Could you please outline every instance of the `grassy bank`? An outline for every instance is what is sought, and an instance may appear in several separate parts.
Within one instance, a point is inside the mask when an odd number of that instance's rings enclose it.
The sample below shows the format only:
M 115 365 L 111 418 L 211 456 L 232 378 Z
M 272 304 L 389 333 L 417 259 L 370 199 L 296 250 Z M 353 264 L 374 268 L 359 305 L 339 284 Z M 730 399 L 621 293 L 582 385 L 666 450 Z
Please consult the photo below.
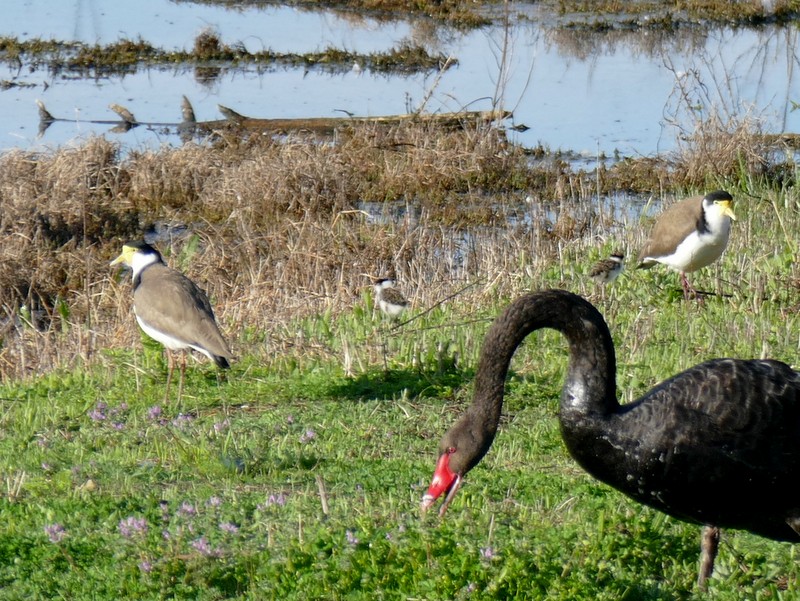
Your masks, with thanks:
M 706 187 L 726 187 L 738 201 L 732 243 L 721 261 L 693 277 L 696 287 L 716 293 L 700 303 L 684 303 L 675 273 L 628 271 L 604 293 L 585 277 L 593 261 L 617 248 L 635 256 L 662 195 L 639 218 L 595 201 L 596 174 L 574 173 L 564 163 L 531 169 L 526 155 L 490 131 L 438 133 L 405 129 L 392 132 L 359 131 L 328 146 L 299 140 L 203 146 L 123 156 L 106 141 L 38 157 L 15 152 L 1 158 L 0 193 L 3 202 L 0 274 L 4 326 L 0 360 L 0 470 L 7 486 L 0 507 L 0 598 L 488 599 L 492 598 L 569 599 L 792 598 L 798 574 L 793 546 L 727 531 L 708 593 L 694 591 L 700 530 L 640 506 L 581 472 L 562 448 L 555 414 L 566 365 L 564 341 L 550 331 L 532 336 L 515 356 L 500 434 L 485 461 L 471 473 L 444 521 L 416 509 L 432 475 L 439 438 L 470 400 L 471 382 L 483 334 L 498 311 L 521 291 L 560 286 L 592 297 L 609 321 L 618 349 L 620 399 L 626 402 L 681 369 L 712 356 L 767 356 L 794 362 L 798 350 L 796 242 L 798 197 L 791 178 L 770 178 L 776 169 L 697 172 Z M 130 278 L 107 267 L 123 240 L 148 230 L 166 232 L 158 244 L 170 264 L 185 271 L 208 291 L 238 359 L 223 375 L 206 363 L 191 364 L 183 402 L 162 403 L 165 367 L 159 346 L 142 339 L 130 311 Z M 413 307 L 398 325 L 375 314 L 367 274 L 394 273 Z M 658 181 L 674 184 L 664 199 L 679 193 L 688 162 L 680 170 L 661 172 Z M 613 169 L 601 169 L 601 190 L 615 189 Z M 359 201 L 372 201 L 385 210 L 370 214 Z

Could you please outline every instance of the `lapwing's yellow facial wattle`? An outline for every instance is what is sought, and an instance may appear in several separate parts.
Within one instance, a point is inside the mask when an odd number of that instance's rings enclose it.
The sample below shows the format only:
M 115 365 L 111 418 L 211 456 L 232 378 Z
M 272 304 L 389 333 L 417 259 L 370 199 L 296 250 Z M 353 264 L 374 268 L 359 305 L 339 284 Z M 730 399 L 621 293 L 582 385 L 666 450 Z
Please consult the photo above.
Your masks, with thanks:
M 732 204 L 730 200 L 720 200 L 715 203 L 722 208 L 722 215 L 728 216 L 731 220 L 736 220 L 735 214 L 732 208 Z
M 132 247 L 126 245 L 124 246 L 121 254 L 110 263 L 111 266 L 116 265 L 120 263 L 130 266 L 132 261 L 132 258 L 136 250 Z

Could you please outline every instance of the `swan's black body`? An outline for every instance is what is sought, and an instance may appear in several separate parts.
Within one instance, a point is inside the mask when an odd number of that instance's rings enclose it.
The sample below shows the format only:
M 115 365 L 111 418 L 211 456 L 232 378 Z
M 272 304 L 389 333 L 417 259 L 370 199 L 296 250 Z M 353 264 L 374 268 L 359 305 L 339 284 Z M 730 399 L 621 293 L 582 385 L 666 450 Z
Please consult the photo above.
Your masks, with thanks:
M 468 411 L 442 440 L 440 462 L 459 478 L 478 463 L 491 445 L 500 416 L 506 374 L 515 349 L 530 332 L 542 328 L 555 328 L 568 338 L 570 355 L 567 379 L 562 394 L 559 416 L 563 438 L 571 455 L 588 473 L 640 502 L 683 520 L 716 527 L 743 529 L 772 539 L 799 542 L 800 508 L 800 375 L 781 361 L 718 359 L 697 365 L 660 384 L 636 401 L 622 406 L 617 402 L 615 353 L 609 329 L 599 312 L 583 298 L 567 292 L 556 290 L 525 295 L 510 305 L 495 321 L 485 339 L 475 383 L 475 398 Z M 432 487 L 422 505 L 429 506 L 440 493 Z M 713 548 L 707 576 L 713 566 Z
M 561 433 L 571 454 L 589 473 L 636 500 L 684 520 L 723 527 L 743 529 L 772 539 L 800 541 L 800 537 L 787 522 L 800 517 L 800 381 L 797 373 L 781 362 L 720 359 L 700 364 L 664 382 L 637 401 L 603 417 L 582 417 L 562 410 Z

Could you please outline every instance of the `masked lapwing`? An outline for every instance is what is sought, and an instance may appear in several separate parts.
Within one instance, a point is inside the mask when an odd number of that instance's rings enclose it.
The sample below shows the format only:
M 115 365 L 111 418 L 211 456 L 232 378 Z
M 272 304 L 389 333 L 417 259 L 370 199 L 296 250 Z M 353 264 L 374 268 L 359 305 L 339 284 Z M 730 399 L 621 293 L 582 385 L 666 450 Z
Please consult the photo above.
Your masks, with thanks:
M 375 296 L 378 305 L 381 311 L 390 318 L 395 319 L 408 307 L 409 302 L 396 287 L 395 280 L 388 278 L 381 278 L 374 283 Z
M 736 218 L 732 208 L 733 197 L 726 191 L 718 190 L 708 194 L 685 199 L 671 206 L 658 217 L 650 235 L 639 256 L 637 268 L 647 269 L 659 262 L 679 272 L 685 297 L 689 299 L 690 291 L 694 292 L 686 277 L 686 273 L 695 271 L 709 265 L 720 258 L 728 243 L 732 219 Z
M 167 266 L 157 250 L 145 242 L 136 241 L 126 243 L 119 257 L 112 261 L 111 265 L 122 263 L 131 268 L 133 284 L 134 310 L 138 324 L 147 335 L 164 345 L 167 354 L 169 371 L 166 384 L 165 403 L 169 397 L 169 390 L 174 369 L 173 351 L 181 351 L 181 369 L 178 399 L 182 396 L 186 363 L 185 350 L 194 350 L 206 355 L 222 368 L 229 368 L 232 354 L 217 325 L 211 305 L 205 293 L 183 274 Z
M 614 282 L 624 269 L 624 254 L 617 252 L 610 255 L 607 259 L 603 259 L 594 264 L 589 273 L 590 278 L 599 283 L 608 284 Z

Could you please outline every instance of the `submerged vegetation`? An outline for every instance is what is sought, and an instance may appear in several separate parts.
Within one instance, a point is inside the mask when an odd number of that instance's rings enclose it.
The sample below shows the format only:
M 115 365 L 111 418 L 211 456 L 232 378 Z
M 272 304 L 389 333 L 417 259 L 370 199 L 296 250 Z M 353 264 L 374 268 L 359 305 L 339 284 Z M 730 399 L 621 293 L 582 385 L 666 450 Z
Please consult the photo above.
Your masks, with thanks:
M 666 3 L 643 0 L 628 2 L 617 0 L 557 0 L 558 11 L 565 20 L 568 27 L 669 29 L 681 27 L 696 27 L 698 23 L 721 23 L 733 26 L 758 26 L 770 24 L 793 22 L 800 16 L 800 4 L 795 0 L 778 0 L 767 2 L 760 0 L 741 0 L 733 2 L 721 0 L 686 0 Z
M 280 53 L 268 49 L 250 53 L 241 42 L 223 43 L 216 31 L 206 30 L 198 35 L 193 48 L 186 50 L 167 50 L 155 47 L 146 41 L 125 39 L 108 45 L 90 44 L 74 41 L 0 38 L 0 61 L 11 63 L 46 64 L 53 73 L 65 72 L 95 77 L 135 72 L 138 68 L 181 65 L 200 67 L 215 67 L 244 65 L 309 67 L 338 72 L 350 70 L 354 63 L 378 73 L 430 71 L 457 64 L 443 55 L 430 55 L 424 47 L 404 42 L 388 52 L 361 54 L 334 48 L 303 54 Z M 800 4 L 795 0 L 777 0 L 769 3 L 756 0 L 733 2 L 718 0 L 690 1 L 664 4 L 644 0 L 637 2 L 566 0 L 543 2 L 542 14 L 547 14 L 553 29 L 627 30 L 639 28 L 660 31 L 718 22 L 735 26 L 755 26 L 796 21 L 800 12 Z M 312 9 L 325 8 L 394 19 L 412 16 L 439 22 L 451 27 L 478 27 L 490 24 L 492 19 L 529 18 L 524 10 L 492 1 L 467 4 L 450 0 L 438 1 L 398 2 L 394 0 L 355 0 L 351 2 L 309 2 L 294 3 L 300 7 Z M 224 0 L 212 0 L 211 4 L 225 4 Z M 248 4 L 237 0 L 236 6 Z
M 484 12 L 484 7 L 497 5 L 494 1 L 476 3 L 471 5 L 455 0 L 417 0 L 410 2 L 395 0 L 294 0 L 285 3 L 302 9 L 315 10 L 332 10 L 351 15 L 357 19 L 365 14 L 378 19 L 406 19 L 410 17 L 428 18 L 461 28 L 473 28 L 489 24 L 491 20 Z M 198 0 L 203 4 L 244 6 L 264 4 L 258 0 Z
M 488 24 L 498 13 L 498 7 L 504 7 L 512 11 L 519 10 L 524 14 L 526 5 L 535 5 L 544 14 L 551 13 L 557 16 L 557 26 L 604 28 L 619 28 L 642 27 L 653 28 L 694 26 L 699 22 L 720 22 L 736 26 L 754 26 L 795 21 L 800 13 L 800 6 L 796 0 L 774 0 L 768 3 L 761 0 L 682 0 L 674 2 L 663 2 L 651 0 L 542 0 L 513 4 L 505 3 L 501 0 L 488 0 L 466 3 L 455 0 L 416 0 L 411 3 L 399 0 L 295 0 L 290 3 L 301 8 L 316 9 L 323 8 L 389 18 L 427 17 L 460 27 L 478 27 Z M 233 4 L 237 6 L 261 3 L 256 0 L 200 0 L 209 4 Z
M 90 44 L 50 40 L 20 40 L 16 38 L 0 38 L 0 60 L 13 63 L 24 62 L 38 65 L 45 63 L 54 74 L 63 72 L 94 77 L 135 72 L 138 68 L 158 66 L 217 67 L 251 64 L 267 67 L 277 65 L 294 67 L 301 66 L 336 71 L 349 70 L 357 63 L 377 73 L 437 70 L 443 65 L 453 65 L 455 61 L 447 62 L 447 57 L 429 54 L 423 47 L 402 44 L 389 51 L 363 54 L 332 48 L 305 54 L 278 53 L 270 50 L 250 52 L 241 44 L 231 45 L 223 44 L 214 31 L 203 31 L 196 38 L 194 47 L 189 51 L 159 49 L 142 40 L 123 40 L 107 45 Z

